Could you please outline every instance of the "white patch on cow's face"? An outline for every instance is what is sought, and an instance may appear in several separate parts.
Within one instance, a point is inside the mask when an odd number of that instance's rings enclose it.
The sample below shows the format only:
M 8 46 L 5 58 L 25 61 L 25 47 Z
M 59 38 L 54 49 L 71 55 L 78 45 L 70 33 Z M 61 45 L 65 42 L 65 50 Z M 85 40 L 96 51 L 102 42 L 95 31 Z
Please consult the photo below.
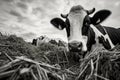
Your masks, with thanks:
M 108 34 L 103 35 L 95 26 L 91 24 L 90 26 L 93 30 L 95 33 L 95 38 L 97 47 L 99 45 L 98 40 L 99 42 L 98 37 L 103 36 L 105 40 L 109 39 L 108 40 L 110 44 L 111 48 L 114 48 L 115 46 L 112 42 Z
M 83 36 L 82 33 L 83 22 L 85 17 L 87 14 L 85 10 L 82 9 L 76 12 L 70 12 L 68 16 L 68 17 L 70 24 L 70 35 L 68 39 L 68 42 L 71 43 L 73 41 L 82 42 L 82 51 L 87 51 L 87 36 Z

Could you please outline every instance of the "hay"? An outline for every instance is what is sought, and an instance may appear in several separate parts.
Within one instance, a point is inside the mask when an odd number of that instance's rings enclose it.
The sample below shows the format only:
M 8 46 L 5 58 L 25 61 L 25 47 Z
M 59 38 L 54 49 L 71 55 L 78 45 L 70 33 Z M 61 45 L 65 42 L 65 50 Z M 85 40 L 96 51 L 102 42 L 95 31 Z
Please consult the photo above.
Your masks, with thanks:
M 63 74 L 70 74 L 74 75 L 75 74 L 68 70 L 62 70 L 58 67 L 56 67 L 52 65 L 46 63 L 40 62 L 38 62 L 23 56 L 19 57 L 17 57 L 13 60 L 11 61 L 7 64 L 0 67 L 0 79 L 5 80 L 21 80 L 19 79 L 26 80 L 65 80 L 65 75 Z
M 89 54 L 85 56 L 85 58 L 80 60 L 81 63 L 79 68 L 80 70 L 79 69 L 79 74 L 76 79 L 77 80 L 120 80 L 120 52 L 118 47 L 111 51 L 105 50 L 105 49 L 101 47 L 102 48 L 98 47 L 100 48 L 95 48 L 92 52 L 88 53 Z
M 92 52 L 87 53 L 87 54 L 83 59 L 81 56 L 80 62 L 78 62 L 74 61 L 74 59 L 78 60 L 79 59 L 75 57 L 78 56 L 78 53 L 74 53 L 77 55 L 73 55 L 75 54 L 71 52 L 66 52 L 65 47 L 63 46 L 60 47 L 60 46 L 54 44 L 48 43 L 43 43 L 37 47 L 30 44 L 26 42 L 21 38 L 14 36 L 16 35 L 6 36 L 2 35 L 0 38 L 1 43 L 0 44 L 0 80 L 120 80 L 120 45 L 117 45 L 113 50 L 109 51 L 103 48 L 104 47 L 99 47 L 95 48 Z M 23 57 L 23 56 L 27 56 L 28 57 Z

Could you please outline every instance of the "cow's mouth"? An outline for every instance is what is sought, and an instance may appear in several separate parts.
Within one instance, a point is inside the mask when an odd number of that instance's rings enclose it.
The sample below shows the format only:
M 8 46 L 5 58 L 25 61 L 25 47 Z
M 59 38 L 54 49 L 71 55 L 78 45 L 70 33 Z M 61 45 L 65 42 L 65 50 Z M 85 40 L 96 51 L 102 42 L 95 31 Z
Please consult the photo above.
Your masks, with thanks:
M 88 52 L 86 51 L 82 51 L 82 48 L 77 47 L 79 48 L 75 47 L 77 48 L 73 48 L 69 47 L 69 51 L 72 52 L 79 53 L 79 55 L 84 56 L 86 56 L 84 55 Z
M 80 48 L 73 48 L 69 47 L 69 51 L 72 52 L 82 52 L 82 49 Z
M 82 49 L 76 48 L 69 48 L 70 53 L 74 53 L 75 57 L 76 56 L 75 59 L 75 60 L 79 61 L 81 59 L 85 58 L 85 56 L 87 52 L 88 51 L 82 51 Z M 78 55 L 76 55 L 76 54 L 77 54 Z

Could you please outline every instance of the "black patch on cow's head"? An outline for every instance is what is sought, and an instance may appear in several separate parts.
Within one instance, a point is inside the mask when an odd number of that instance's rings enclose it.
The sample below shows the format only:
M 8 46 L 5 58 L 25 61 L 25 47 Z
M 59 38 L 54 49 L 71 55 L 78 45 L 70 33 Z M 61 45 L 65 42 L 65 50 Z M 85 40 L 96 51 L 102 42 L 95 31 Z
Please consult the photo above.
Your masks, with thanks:
M 70 24 L 68 19 L 66 17 L 65 23 L 62 19 L 58 18 L 54 18 L 50 21 L 52 25 L 60 30 L 64 30 L 62 29 L 66 28 L 67 36 L 68 38 L 70 35 Z
M 62 19 L 58 18 L 54 18 L 50 21 L 52 25 L 53 25 L 60 30 L 63 30 L 66 26 L 66 24 Z
M 90 51 L 92 47 L 92 45 L 96 43 L 95 38 L 95 34 L 92 28 L 90 26 L 88 32 L 87 37 L 88 35 L 87 47 L 88 51 Z
M 88 33 L 89 28 L 91 23 L 89 15 L 87 15 L 84 20 L 83 23 L 82 31 L 82 35 L 87 35 Z
M 66 22 L 65 20 L 66 25 L 67 37 L 71 36 L 70 35 L 70 23 L 68 19 L 66 17 Z

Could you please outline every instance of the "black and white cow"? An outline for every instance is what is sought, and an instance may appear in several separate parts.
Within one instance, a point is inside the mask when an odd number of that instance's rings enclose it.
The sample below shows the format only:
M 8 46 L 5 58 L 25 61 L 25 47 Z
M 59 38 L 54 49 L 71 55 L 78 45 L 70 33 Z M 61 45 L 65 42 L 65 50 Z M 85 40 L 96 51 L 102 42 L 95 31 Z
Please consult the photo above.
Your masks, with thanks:
M 90 16 L 94 11 L 95 13 L 95 8 L 91 9 L 92 10 L 87 10 L 82 7 L 81 5 L 76 5 L 78 6 L 73 6 L 68 14 L 65 15 L 61 14 L 61 17 L 65 19 L 57 18 L 59 17 L 55 18 L 54 17 L 51 21 L 51 25 L 52 24 L 57 28 L 61 30 L 63 30 L 65 28 L 67 33 L 68 41 L 69 50 L 71 51 L 78 52 L 83 52 L 90 51 L 93 47 L 93 45 L 97 45 L 101 44 L 102 45 L 107 49 L 111 49 L 115 47 L 115 45 L 120 43 L 120 29 L 113 28 L 111 27 L 101 26 L 100 23 L 104 21 L 111 13 L 111 11 L 104 9 L 97 12 L 91 17 Z

